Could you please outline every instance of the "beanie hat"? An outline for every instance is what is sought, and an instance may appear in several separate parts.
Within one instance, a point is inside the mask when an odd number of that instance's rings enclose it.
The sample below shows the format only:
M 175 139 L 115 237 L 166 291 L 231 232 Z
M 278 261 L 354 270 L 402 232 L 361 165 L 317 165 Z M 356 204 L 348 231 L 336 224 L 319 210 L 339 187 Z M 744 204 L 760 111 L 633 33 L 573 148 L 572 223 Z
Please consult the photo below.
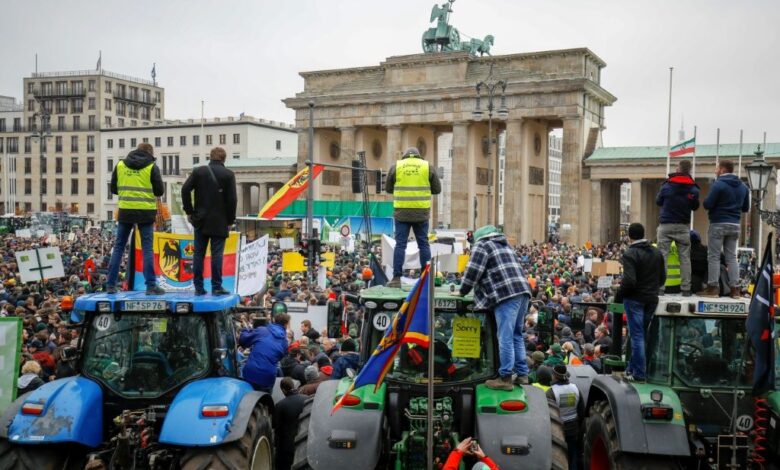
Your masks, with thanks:
M 561 335 L 564 337 L 568 337 L 572 335 L 572 331 L 570 327 L 566 326 L 568 327 L 564 327 L 561 331 Z
M 558 354 L 556 353 L 561 353 L 561 345 L 556 343 L 554 344 L 552 344 L 550 348 L 551 349 L 553 353 Z
M 534 351 L 531 356 L 534 362 L 539 364 L 541 363 L 545 360 L 545 356 L 544 352 L 540 351 Z
M 552 378 L 552 370 L 550 367 L 542 365 L 537 369 L 536 374 L 537 382 L 543 385 L 550 385 Z

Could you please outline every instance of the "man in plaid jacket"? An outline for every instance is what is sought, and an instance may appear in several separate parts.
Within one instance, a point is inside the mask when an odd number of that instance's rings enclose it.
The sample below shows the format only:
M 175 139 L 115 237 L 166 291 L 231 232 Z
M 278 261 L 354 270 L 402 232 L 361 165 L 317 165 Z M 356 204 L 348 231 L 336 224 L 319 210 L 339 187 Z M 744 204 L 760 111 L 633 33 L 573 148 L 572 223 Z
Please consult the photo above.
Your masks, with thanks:
M 516 375 L 514 382 L 519 385 L 528 383 L 528 370 L 523 332 L 523 327 L 531 296 L 531 290 L 520 264 L 520 260 L 504 235 L 495 226 L 490 225 L 479 228 L 474 234 L 475 242 L 471 250 L 471 255 L 463 277 L 459 293 L 464 296 L 474 289 L 475 308 L 480 309 L 493 310 L 496 318 L 500 361 L 499 378 L 486 381 L 486 386 L 492 389 L 512 391 L 514 384 L 512 375 Z

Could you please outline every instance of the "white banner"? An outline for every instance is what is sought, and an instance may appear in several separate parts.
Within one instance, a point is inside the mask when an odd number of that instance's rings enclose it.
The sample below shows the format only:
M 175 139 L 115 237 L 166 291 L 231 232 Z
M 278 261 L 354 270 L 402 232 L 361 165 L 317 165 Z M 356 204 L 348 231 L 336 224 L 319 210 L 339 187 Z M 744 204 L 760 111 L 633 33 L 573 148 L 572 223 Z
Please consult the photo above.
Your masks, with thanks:
M 35 282 L 39 282 L 41 278 L 48 279 L 60 278 L 65 276 L 60 252 L 58 247 L 49 247 L 17 252 L 15 254 L 22 283 Z
M 268 245 L 269 237 L 266 235 L 251 243 L 242 246 L 240 251 L 237 293 L 241 296 L 248 296 L 253 295 L 261 291 L 265 285 L 267 274 L 268 252 Z
M 434 243 L 430 245 L 432 257 L 439 256 L 439 270 L 455 272 L 458 266 L 458 261 L 457 248 L 451 245 Z M 403 269 L 420 269 L 420 262 L 419 249 L 416 241 L 410 241 L 407 245 Z M 393 263 L 394 250 L 396 243 L 394 239 L 386 235 L 382 235 L 382 266 L 386 266 L 392 267 Z M 461 243 L 460 249 L 461 253 L 463 249 Z

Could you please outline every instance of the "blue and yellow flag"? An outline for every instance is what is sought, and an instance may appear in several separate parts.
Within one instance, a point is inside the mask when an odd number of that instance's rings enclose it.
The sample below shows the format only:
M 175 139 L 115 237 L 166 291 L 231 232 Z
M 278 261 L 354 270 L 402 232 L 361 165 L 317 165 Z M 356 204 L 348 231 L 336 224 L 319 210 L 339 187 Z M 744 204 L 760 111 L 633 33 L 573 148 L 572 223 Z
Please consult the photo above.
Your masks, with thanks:
M 429 267 L 428 265 L 406 299 L 398 313 L 394 316 L 392 324 L 385 332 L 384 336 L 368 360 L 347 391 L 337 402 L 332 409 L 332 413 L 340 408 L 344 399 L 355 389 L 370 384 L 375 384 L 375 391 L 379 389 L 385 376 L 389 370 L 402 344 L 412 343 L 428 349 L 430 328 L 428 307 L 429 289 Z

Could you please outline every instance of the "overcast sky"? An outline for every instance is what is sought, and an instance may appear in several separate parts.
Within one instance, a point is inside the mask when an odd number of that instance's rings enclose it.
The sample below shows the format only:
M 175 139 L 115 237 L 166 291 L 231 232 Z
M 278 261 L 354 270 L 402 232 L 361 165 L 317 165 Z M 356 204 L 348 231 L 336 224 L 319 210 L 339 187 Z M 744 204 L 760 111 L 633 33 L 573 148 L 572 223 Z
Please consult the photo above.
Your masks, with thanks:
M 206 116 L 237 115 L 241 112 L 268 119 L 292 122 L 293 114 L 279 101 L 303 89 L 298 71 L 376 65 L 388 56 L 420 53 L 420 36 L 426 30 L 433 0 L 263 0 L 225 1 L 187 0 L 85 1 L 0 0 L 0 52 L 0 95 L 21 96 L 22 77 L 34 71 L 34 58 L 37 51 L 40 71 L 93 69 L 102 49 L 103 69 L 148 79 L 153 63 L 157 64 L 157 80 L 166 90 L 166 118 L 200 117 L 200 100 L 206 100 Z M 674 141 L 683 116 L 689 135 L 697 124 L 701 143 L 715 143 L 716 128 L 721 127 L 721 142 L 737 142 L 742 127 L 747 141 L 758 141 L 766 129 L 769 141 L 780 142 L 780 28 L 780 0 L 456 0 L 450 22 L 472 37 L 495 36 L 494 55 L 588 46 L 607 63 L 602 85 L 619 99 L 606 113 L 605 145 L 662 145 L 666 143 L 668 84 L 668 67 L 675 66 L 672 128 Z

